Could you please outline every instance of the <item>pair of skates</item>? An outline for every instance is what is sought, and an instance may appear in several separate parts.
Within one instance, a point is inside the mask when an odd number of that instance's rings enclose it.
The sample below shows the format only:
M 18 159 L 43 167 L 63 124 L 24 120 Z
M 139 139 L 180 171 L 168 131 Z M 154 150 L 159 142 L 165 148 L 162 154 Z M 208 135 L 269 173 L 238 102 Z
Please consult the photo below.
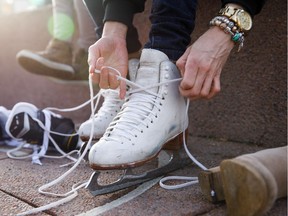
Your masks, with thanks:
M 175 65 L 168 58 L 165 54 L 159 51 L 150 49 L 143 49 L 140 61 L 135 59 L 130 60 L 129 65 L 129 78 L 130 76 L 129 88 L 124 102 L 119 99 L 117 90 L 101 90 L 104 97 L 104 101 L 97 114 L 87 121 L 82 124 L 79 129 L 79 135 L 84 142 L 88 142 L 92 133 L 94 141 L 97 140 L 91 147 L 88 158 L 91 167 L 96 170 L 89 183 L 88 188 L 93 195 L 108 193 L 139 184 L 154 178 L 165 175 L 170 172 L 186 166 L 192 162 L 181 149 L 186 133 L 188 126 L 187 105 L 184 98 L 179 94 L 178 87 L 181 79 L 180 74 Z M 100 184 L 99 179 L 101 171 L 106 170 L 124 169 L 124 174 L 116 181 L 106 185 Z M 142 167 L 144 171 L 140 173 L 135 173 L 138 167 Z M 146 172 L 145 167 L 150 168 Z
M 234 159 L 224 160 L 217 168 L 207 169 L 196 161 L 188 151 L 185 144 L 185 137 L 188 126 L 188 106 L 178 90 L 179 83 L 181 79 L 179 72 L 174 64 L 170 62 L 165 54 L 155 50 L 144 49 L 141 56 L 137 73 L 133 73 L 133 68 L 129 70 L 134 85 L 130 86 L 125 102 L 115 117 L 111 118 L 111 122 L 98 142 L 94 143 L 90 150 L 88 158 L 91 167 L 96 170 L 88 186 L 93 195 L 105 194 L 135 185 L 166 174 L 194 162 L 204 170 L 200 172 L 198 180 L 203 193 L 211 202 L 226 201 L 228 211 L 228 215 L 262 215 L 271 208 L 276 199 L 287 195 L 287 146 L 278 148 L 265 150 L 252 154 L 242 155 Z M 101 170 L 122 169 L 126 171 L 123 176 L 113 183 L 102 185 L 98 183 Z M 79 131 L 80 137 L 88 139 L 91 130 L 91 125 L 101 119 L 101 113 L 82 124 Z M 156 158 L 156 168 L 136 175 L 133 168 L 149 165 Z M 99 134 L 94 131 L 93 138 L 100 138 Z M 180 151 L 183 143 L 186 151 Z M 93 125 L 97 128 L 97 124 Z
M 175 65 L 169 61 L 166 55 L 158 51 L 144 49 L 140 58 L 139 67 L 137 61 L 130 65 L 130 78 L 132 82 L 125 101 L 119 101 L 117 91 L 111 90 L 106 90 L 104 103 L 96 115 L 81 126 L 75 139 L 74 148 L 77 144 L 77 135 L 81 137 L 83 141 L 93 138 L 99 140 L 91 146 L 88 158 L 91 167 L 96 170 L 90 181 L 88 188 L 93 195 L 105 194 L 136 185 L 157 177 L 163 176 L 172 171 L 184 167 L 192 162 L 181 149 L 185 139 L 186 131 L 188 127 L 187 105 L 183 97 L 179 94 L 178 87 L 181 78 Z M 200 187 L 209 200 L 216 202 L 225 199 L 227 204 L 229 215 L 261 215 L 271 207 L 276 199 L 287 195 L 287 147 L 284 147 L 248 155 L 244 155 L 234 159 L 222 162 L 219 168 L 210 169 L 200 173 L 199 178 Z M 21 130 L 17 131 L 17 122 L 25 122 L 29 125 L 30 119 L 26 117 L 32 116 L 33 120 L 42 118 L 42 122 L 48 123 L 48 112 L 39 111 L 34 107 L 29 107 L 29 116 L 18 116 L 24 120 L 14 119 L 13 127 L 6 127 L 16 139 L 18 134 L 27 134 Z M 116 170 L 125 170 L 124 174 L 114 182 L 106 184 L 98 183 L 103 170 Z M 143 168 L 142 172 L 136 173 L 135 168 Z M 17 114 L 17 105 L 12 111 L 13 115 Z M 74 128 L 74 124 L 70 124 L 65 130 Z M 59 116 L 52 115 L 51 118 L 60 119 Z M 145 167 L 154 167 L 146 171 Z M 70 146 L 64 145 L 65 148 Z
M 79 147 L 79 136 L 84 143 L 93 137 L 95 143 L 91 146 L 88 159 L 91 167 L 96 171 L 88 187 L 94 195 L 111 192 L 153 179 L 185 166 L 191 162 L 189 158 L 183 159 L 185 155 L 180 151 L 188 125 L 187 106 L 184 98 L 180 95 L 178 88 L 181 78 L 178 70 L 165 54 L 159 51 L 150 49 L 144 49 L 140 60 L 132 59 L 129 64 L 129 74 L 130 80 L 126 80 L 129 86 L 125 101 L 119 99 L 118 90 L 100 90 L 105 99 L 98 113 L 80 126 L 77 134 L 75 134 L 74 123 L 70 120 L 52 112 L 48 109 L 39 110 L 34 105 L 27 103 L 19 103 L 14 106 L 6 123 L 6 130 L 10 137 L 38 146 L 36 163 L 41 164 L 40 158 L 46 155 L 48 147 L 55 145 L 64 154 Z M 97 180 L 100 170 L 114 170 L 117 169 L 126 170 L 124 175 L 116 182 L 105 186 L 98 184 Z M 153 169 L 136 174 L 134 167 L 144 167 L 148 164 Z

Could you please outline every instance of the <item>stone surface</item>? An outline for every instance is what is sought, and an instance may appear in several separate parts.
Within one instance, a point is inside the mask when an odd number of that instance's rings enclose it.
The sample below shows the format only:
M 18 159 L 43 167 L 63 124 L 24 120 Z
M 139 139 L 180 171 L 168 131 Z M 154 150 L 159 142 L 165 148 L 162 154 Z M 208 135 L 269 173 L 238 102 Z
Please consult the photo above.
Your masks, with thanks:
M 41 166 L 31 164 L 31 159 L 19 160 L 15 160 L 8 158 L 3 151 L 0 155 L 0 174 L 1 178 L 0 191 L 0 215 L 13 215 L 32 208 L 47 204 L 60 199 L 44 195 L 38 193 L 38 188 L 43 185 L 54 180 L 66 172 L 71 167 L 58 167 L 68 162 L 68 159 L 42 159 L 43 165 Z M 141 216 L 150 215 L 209 215 L 220 216 L 225 215 L 226 207 L 224 203 L 214 204 L 207 201 L 202 194 L 198 184 L 186 188 L 175 190 L 166 190 L 156 184 L 149 190 L 126 203 L 103 213 L 102 215 L 137 215 Z M 211 139 L 192 137 L 190 135 L 188 148 L 200 163 L 207 167 L 217 166 L 221 160 L 234 157 L 244 153 L 250 153 L 262 149 L 262 147 L 241 143 L 229 142 Z M 90 210 L 118 199 L 134 189 L 135 188 L 127 189 L 113 193 L 94 197 L 89 193 L 87 189 L 81 188 L 76 198 L 65 204 L 44 212 L 49 215 L 76 215 L 87 212 Z M 68 192 L 75 183 L 88 180 L 92 171 L 86 163 L 82 163 L 60 183 L 45 190 L 56 194 Z M 286 214 L 287 210 L 287 199 L 280 199 L 266 216 L 281 216 Z M 168 175 L 193 176 L 197 176 L 200 170 L 196 165 L 191 164 Z M 113 172 L 110 177 L 115 177 Z

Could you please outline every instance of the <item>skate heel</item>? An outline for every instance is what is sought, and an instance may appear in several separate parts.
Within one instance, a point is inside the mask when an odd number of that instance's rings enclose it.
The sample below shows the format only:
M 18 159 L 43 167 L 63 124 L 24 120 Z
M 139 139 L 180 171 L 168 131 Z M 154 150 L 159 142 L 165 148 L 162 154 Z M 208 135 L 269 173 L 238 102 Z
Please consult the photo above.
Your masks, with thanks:
M 187 143 L 188 137 L 188 129 L 186 129 L 185 132 L 183 132 L 178 135 L 164 144 L 163 149 L 166 150 L 178 150 L 182 148 L 183 144 L 183 133 L 185 133 L 185 138 Z

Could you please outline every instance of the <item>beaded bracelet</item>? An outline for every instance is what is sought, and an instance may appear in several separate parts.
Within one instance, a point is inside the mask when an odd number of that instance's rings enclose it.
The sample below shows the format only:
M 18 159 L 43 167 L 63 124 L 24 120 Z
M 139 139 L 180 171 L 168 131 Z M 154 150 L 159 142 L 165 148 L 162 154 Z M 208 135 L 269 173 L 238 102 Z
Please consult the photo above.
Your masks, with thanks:
M 231 40 L 234 42 L 239 44 L 238 51 L 239 52 L 243 46 L 244 42 L 244 32 L 241 32 L 236 24 L 228 18 L 224 16 L 216 16 L 209 22 L 210 26 L 217 26 L 221 29 L 227 34 L 230 34 L 231 36 Z

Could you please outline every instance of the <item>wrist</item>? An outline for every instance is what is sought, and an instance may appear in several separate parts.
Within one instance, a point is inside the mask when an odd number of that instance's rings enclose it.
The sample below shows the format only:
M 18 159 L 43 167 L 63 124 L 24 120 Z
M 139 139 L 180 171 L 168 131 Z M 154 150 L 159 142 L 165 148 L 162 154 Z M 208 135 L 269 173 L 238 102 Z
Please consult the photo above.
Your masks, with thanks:
M 106 21 L 104 25 L 102 37 L 114 37 L 121 38 L 125 40 L 126 40 L 127 30 L 128 32 L 128 27 L 124 24 L 119 22 L 111 21 Z
M 233 48 L 235 44 L 231 39 L 231 36 L 223 31 L 223 30 L 216 26 L 211 26 L 208 31 L 210 31 L 213 36 L 213 38 L 219 42 L 219 44 L 221 40 L 221 43 L 226 44 L 227 44 Z

